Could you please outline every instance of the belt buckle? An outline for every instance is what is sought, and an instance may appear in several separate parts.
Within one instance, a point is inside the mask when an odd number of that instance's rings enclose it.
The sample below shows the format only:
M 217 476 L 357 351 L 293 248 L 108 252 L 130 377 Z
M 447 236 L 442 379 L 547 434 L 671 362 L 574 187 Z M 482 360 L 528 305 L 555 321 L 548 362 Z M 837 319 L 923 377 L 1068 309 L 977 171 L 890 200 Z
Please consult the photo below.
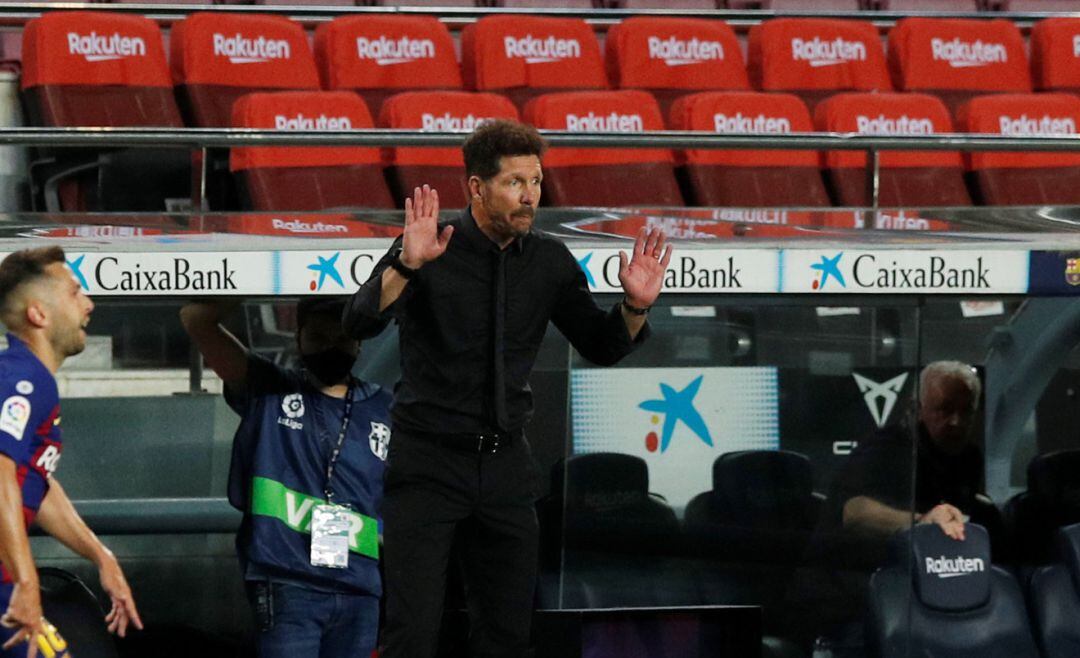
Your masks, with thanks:
M 482 432 L 477 435 L 477 453 L 483 453 L 494 454 L 499 450 L 502 445 L 502 436 L 498 433 L 490 433 Z

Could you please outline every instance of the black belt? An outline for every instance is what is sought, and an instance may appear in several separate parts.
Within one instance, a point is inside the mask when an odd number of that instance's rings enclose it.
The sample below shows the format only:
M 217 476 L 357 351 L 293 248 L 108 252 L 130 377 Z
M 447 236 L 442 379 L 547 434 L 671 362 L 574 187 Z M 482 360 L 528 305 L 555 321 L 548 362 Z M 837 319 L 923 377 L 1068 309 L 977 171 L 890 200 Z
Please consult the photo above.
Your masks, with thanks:
M 524 434 L 522 429 L 516 430 L 491 430 L 473 433 L 432 433 L 407 430 L 401 433 L 456 451 L 477 454 L 493 454 L 510 446 L 514 441 L 521 440 Z

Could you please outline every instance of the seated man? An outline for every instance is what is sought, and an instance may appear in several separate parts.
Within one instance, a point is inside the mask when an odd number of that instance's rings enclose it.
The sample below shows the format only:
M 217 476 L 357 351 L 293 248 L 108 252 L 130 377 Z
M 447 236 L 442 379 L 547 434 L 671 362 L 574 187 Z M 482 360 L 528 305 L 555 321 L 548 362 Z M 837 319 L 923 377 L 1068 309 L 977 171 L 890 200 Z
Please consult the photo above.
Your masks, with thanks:
M 860 442 L 832 483 L 826 506 L 807 553 L 806 565 L 796 575 L 788 595 L 794 636 L 808 645 L 815 637 L 823 635 L 840 647 L 860 646 L 863 615 L 870 573 L 887 564 L 889 539 L 914 523 L 936 523 L 952 539 L 963 540 L 965 525 L 969 520 L 988 528 L 997 559 L 1001 558 L 1003 530 L 999 512 L 983 491 L 984 461 L 973 431 L 982 386 L 972 366 L 954 361 L 938 361 L 925 366 L 920 375 L 918 399 L 901 423 L 884 428 Z
M 987 527 L 993 537 L 1000 527 L 1000 518 L 995 507 L 983 493 L 983 456 L 972 431 L 981 391 L 980 381 L 971 366 L 953 361 L 937 361 L 926 366 L 921 373 L 917 411 L 900 424 L 882 429 L 871 439 L 861 442 L 850 458 L 834 484 L 829 500 L 840 506 L 840 521 L 844 529 L 875 536 L 888 536 L 915 523 L 937 523 L 947 535 L 958 540 L 963 539 L 965 522 L 969 519 Z M 913 441 L 917 442 L 913 463 Z M 915 470 L 912 492 L 912 466 Z
M 182 324 L 203 356 L 224 382 L 226 402 L 242 417 L 234 441 L 228 491 L 230 503 L 245 513 L 236 541 L 242 569 L 256 617 L 260 658 L 303 656 L 346 657 L 370 655 L 375 646 L 381 593 L 377 512 L 382 497 L 384 464 L 389 443 L 389 393 L 350 374 L 359 352 L 359 342 L 343 334 L 340 320 L 344 304 L 342 300 L 304 299 L 297 308 L 297 341 L 302 369 L 284 369 L 248 351 L 219 323 L 228 307 L 213 303 L 190 303 L 181 310 Z

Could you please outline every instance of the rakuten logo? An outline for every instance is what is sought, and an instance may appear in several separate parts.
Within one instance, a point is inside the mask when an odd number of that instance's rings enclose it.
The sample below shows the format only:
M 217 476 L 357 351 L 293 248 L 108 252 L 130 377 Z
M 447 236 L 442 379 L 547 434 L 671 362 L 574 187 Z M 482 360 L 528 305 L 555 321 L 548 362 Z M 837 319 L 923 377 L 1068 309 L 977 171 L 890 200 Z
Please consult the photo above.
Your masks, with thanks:
M 370 39 L 362 37 L 357 38 L 356 42 L 358 58 L 362 60 L 374 60 L 378 66 L 383 66 L 414 62 L 423 59 L 433 59 L 435 55 L 435 43 L 429 39 L 413 39 L 407 36 L 394 40 L 382 35 L 376 39 Z
M 717 219 L 726 222 L 732 222 L 777 225 L 786 225 L 788 222 L 788 211 L 753 209 L 720 209 L 713 212 L 713 216 Z
M 290 59 L 291 55 L 290 44 L 285 40 L 275 40 L 260 36 L 254 39 L 249 39 L 238 33 L 228 38 L 224 34 L 214 33 L 213 38 L 213 55 L 223 57 L 228 57 L 231 63 L 236 64 L 258 63 L 276 59 Z
M 471 113 L 463 117 L 459 116 L 453 116 L 450 112 L 446 112 L 439 116 L 429 113 L 424 113 L 421 118 L 421 131 L 471 131 L 483 124 L 493 119 L 489 117 L 479 117 L 475 116 Z
M 332 117 L 324 114 L 317 117 L 307 117 L 301 113 L 293 117 L 282 115 L 275 115 L 275 130 L 352 130 L 351 122 L 347 116 Z
M 885 117 L 882 113 L 876 117 L 871 117 L 860 115 L 856 117 L 856 129 L 858 133 L 874 135 L 927 135 L 935 133 L 932 122 L 926 118 L 913 118 L 905 114 L 895 118 Z
M 640 132 L 644 130 L 643 121 L 640 115 L 624 115 L 613 112 L 605 116 L 600 116 L 590 112 L 583 116 L 572 114 L 566 114 L 566 130 L 573 132 Z
M 724 51 L 721 43 L 714 41 L 704 41 L 694 38 L 687 40 L 681 40 L 674 37 L 663 39 L 656 37 L 649 37 L 647 41 L 650 59 L 656 59 L 663 60 L 667 66 L 678 66 L 696 64 L 724 59 Z
M 980 40 L 973 42 L 962 42 L 958 37 L 948 41 L 935 37 L 931 42 L 932 59 L 939 61 L 947 61 L 952 68 L 978 67 L 998 63 L 1004 63 L 1008 61 L 1007 51 L 1004 45 L 996 43 L 985 43 Z
M 273 229 L 287 231 L 293 233 L 308 234 L 346 233 L 348 229 L 346 226 L 338 224 L 328 224 L 321 222 L 311 223 L 296 219 L 286 220 L 278 218 L 272 218 L 272 225 Z
M 1072 135 L 1076 134 L 1076 123 L 1072 117 L 1052 117 L 1046 114 L 1040 118 L 1030 117 L 1023 113 L 1020 117 L 1014 117 L 1003 115 L 999 116 L 999 126 L 1001 135 L 1016 136 L 1051 136 Z
M 576 39 L 559 39 L 554 36 L 550 36 L 545 39 L 536 38 L 529 34 L 525 36 L 520 38 L 507 35 L 504 39 L 505 56 L 510 59 L 519 58 L 525 59 L 526 63 L 547 63 L 570 59 L 581 58 L 581 45 Z
M 718 113 L 714 115 L 714 131 L 720 133 L 791 133 L 791 122 L 786 117 L 772 117 L 761 114 L 752 117 L 744 116 L 740 111 L 733 115 Z
M 928 557 L 925 560 L 926 573 L 936 575 L 940 578 L 948 578 L 965 576 L 985 571 L 984 561 L 980 558 L 965 558 L 961 556 L 952 559 L 942 556 L 936 559 Z
M 809 41 L 794 37 L 791 42 L 792 56 L 794 61 L 807 61 L 811 67 L 819 67 L 837 65 L 852 61 L 865 61 L 867 57 L 866 45 L 858 41 L 848 41 L 839 37 L 831 41 L 825 41 L 817 37 Z
M 114 33 L 109 36 L 100 35 L 95 32 L 85 35 L 69 32 L 67 36 L 69 51 L 70 55 L 82 55 L 87 62 L 98 62 L 122 59 L 126 57 L 146 56 L 146 44 L 142 38 L 124 36 L 119 33 Z

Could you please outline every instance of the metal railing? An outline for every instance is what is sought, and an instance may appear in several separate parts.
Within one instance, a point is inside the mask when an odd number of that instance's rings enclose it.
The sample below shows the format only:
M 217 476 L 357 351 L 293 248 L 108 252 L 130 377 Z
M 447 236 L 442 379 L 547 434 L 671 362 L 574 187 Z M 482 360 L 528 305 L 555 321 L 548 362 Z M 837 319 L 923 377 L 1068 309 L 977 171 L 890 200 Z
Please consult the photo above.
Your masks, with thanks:
M 1045 136 L 1018 137 L 987 134 L 950 133 L 921 136 L 874 136 L 852 133 L 748 134 L 726 134 L 686 131 L 651 131 L 636 133 L 587 133 L 541 130 L 551 147 L 697 149 L 754 149 L 863 151 L 867 153 L 866 188 L 870 208 L 879 206 L 880 151 L 1038 151 L 1063 152 L 1080 151 L 1080 136 Z M 207 177 L 208 149 L 247 146 L 458 147 L 466 140 L 469 132 L 429 132 L 409 130 L 288 131 L 209 128 L 0 128 L 0 145 L 107 148 L 128 147 L 184 148 L 199 152 L 200 173 L 197 190 L 193 184 L 192 203 L 194 208 L 202 208 Z

